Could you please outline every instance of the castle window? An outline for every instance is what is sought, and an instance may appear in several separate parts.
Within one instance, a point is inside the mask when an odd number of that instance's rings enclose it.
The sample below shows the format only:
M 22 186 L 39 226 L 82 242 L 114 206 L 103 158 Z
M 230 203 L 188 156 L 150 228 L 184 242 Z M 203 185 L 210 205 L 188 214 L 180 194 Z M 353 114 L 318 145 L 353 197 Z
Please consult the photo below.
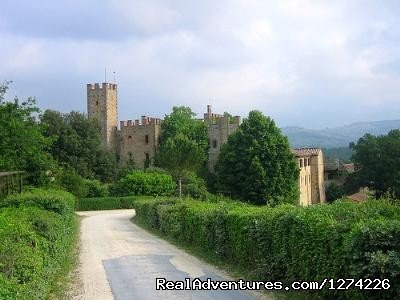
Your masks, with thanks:
M 149 157 L 149 153 L 145 153 L 146 159 L 147 162 L 150 158 Z
M 145 143 L 148 144 L 149 142 L 149 135 L 145 135 Z
M 128 152 L 129 159 L 132 159 L 132 152 Z
M 212 146 L 213 148 L 217 148 L 217 140 L 213 140 L 212 142 Z
M 100 105 L 99 104 L 98 99 L 96 102 L 96 106 Z
M 132 136 L 130 135 L 129 134 L 128 139 L 132 139 Z
M 308 166 L 307 165 L 307 159 L 308 161 L 307 157 L 305 160 L 304 158 L 304 167 Z
M 301 168 L 303 167 L 303 159 L 300 159 L 299 162 L 300 169 Z

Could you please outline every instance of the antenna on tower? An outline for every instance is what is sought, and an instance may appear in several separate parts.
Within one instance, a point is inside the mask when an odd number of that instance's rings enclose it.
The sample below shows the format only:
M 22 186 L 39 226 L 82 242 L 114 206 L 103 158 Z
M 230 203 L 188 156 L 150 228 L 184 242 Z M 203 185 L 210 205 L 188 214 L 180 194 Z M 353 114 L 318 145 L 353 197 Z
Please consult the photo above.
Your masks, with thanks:
M 113 71 L 113 80 L 115 84 L 116 82 L 116 73 L 117 72 Z
M 105 71 L 104 75 L 105 81 L 104 81 L 106 84 L 107 80 L 107 70 L 105 67 Z

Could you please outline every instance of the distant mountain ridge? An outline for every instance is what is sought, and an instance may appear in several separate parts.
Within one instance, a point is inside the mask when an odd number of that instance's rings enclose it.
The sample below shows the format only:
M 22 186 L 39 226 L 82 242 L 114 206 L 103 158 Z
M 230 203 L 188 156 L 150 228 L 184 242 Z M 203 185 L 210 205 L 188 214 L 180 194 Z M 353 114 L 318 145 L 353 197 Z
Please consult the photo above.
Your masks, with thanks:
M 383 121 L 360 122 L 338 127 L 315 130 L 298 127 L 287 127 L 281 128 L 283 134 L 287 135 L 290 143 L 291 147 L 295 148 L 302 147 L 319 147 L 326 148 L 347 147 L 350 142 L 357 142 L 360 137 L 367 133 L 378 135 L 386 134 L 393 129 L 400 129 L 400 120 L 385 120 Z

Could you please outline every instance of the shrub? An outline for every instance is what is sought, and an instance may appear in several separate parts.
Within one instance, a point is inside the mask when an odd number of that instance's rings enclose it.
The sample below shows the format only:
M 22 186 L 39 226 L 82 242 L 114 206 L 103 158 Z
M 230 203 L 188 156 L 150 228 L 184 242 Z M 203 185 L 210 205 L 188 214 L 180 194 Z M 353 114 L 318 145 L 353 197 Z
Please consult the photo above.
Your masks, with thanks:
M 11 195 L 5 199 L 0 201 L 0 207 L 29 207 L 34 206 L 48 211 L 52 211 L 65 216 L 70 216 L 73 214 L 75 203 L 75 197 L 69 193 L 63 191 L 51 189 L 47 190 L 37 189 L 31 189 L 31 190 L 22 194 L 15 194 Z
M 87 188 L 88 191 L 85 197 L 104 197 L 108 196 L 108 187 L 106 184 L 102 184 L 100 181 L 96 180 L 84 179 L 84 184 Z
M 268 281 L 281 281 L 288 283 L 296 280 L 321 281 L 325 278 L 372 278 L 389 279 L 392 287 L 388 290 L 380 290 L 378 294 L 370 291 L 361 291 L 356 288 L 346 291 L 337 292 L 326 289 L 322 294 L 343 298 L 359 298 L 392 299 L 400 294 L 400 284 L 398 280 L 400 272 L 400 208 L 395 206 L 384 200 L 377 201 L 371 200 L 361 204 L 342 201 L 336 201 L 331 205 L 316 205 L 309 207 L 297 207 L 290 205 L 281 205 L 273 208 L 269 207 L 258 208 L 250 205 L 221 201 L 216 203 L 195 201 L 188 199 L 156 199 L 148 201 L 140 200 L 135 202 L 136 215 L 135 219 L 146 226 L 160 231 L 164 236 L 168 236 L 185 245 L 199 249 L 209 258 L 223 262 L 241 270 L 245 270 L 251 279 Z
M 70 193 L 53 190 L 41 190 L 37 189 L 18 195 L 13 195 L 0 202 L 0 299 L 40 299 L 47 298 L 51 289 L 55 277 L 61 271 L 61 266 L 70 254 L 76 233 L 74 214 L 74 198 Z
M 83 177 L 78 174 L 72 169 L 66 169 L 62 171 L 62 172 L 59 179 L 58 179 L 60 186 L 64 188 L 69 192 L 76 196 L 76 197 L 81 198 L 85 197 L 88 195 L 89 189 L 87 185 L 85 185 L 85 181 Z
M 206 182 L 201 178 L 192 173 L 190 173 L 185 176 L 182 181 L 182 195 L 189 197 L 193 197 L 191 198 L 206 200 L 210 195 L 211 194 L 207 191 Z
M 332 202 L 335 200 L 342 198 L 345 194 L 343 187 L 333 182 L 329 184 L 326 189 L 326 198 L 327 202 L 331 203 Z
M 121 179 L 110 189 L 110 193 L 114 196 L 129 196 L 138 195 L 161 196 L 168 196 L 172 195 L 175 190 L 176 185 L 171 176 L 167 174 L 154 171 L 149 172 L 137 170 L 127 175 Z

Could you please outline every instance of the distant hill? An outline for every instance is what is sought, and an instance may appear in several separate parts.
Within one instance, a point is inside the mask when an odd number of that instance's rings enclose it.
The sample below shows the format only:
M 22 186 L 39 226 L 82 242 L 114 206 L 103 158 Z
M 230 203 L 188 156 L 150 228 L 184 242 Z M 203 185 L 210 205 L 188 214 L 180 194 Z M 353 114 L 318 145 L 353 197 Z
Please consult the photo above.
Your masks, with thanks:
M 386 120 L 384 121 L 378 121 L 354 123 L 353 124 L 332 128 L 327 128 L 319 130 L 314 130 L 297 127 L 287 127 L 281 128 L 283 134 L 287 135 L 292 148 L 303 147 L 317 147 L 328 148 L 347 147 L 350 142 L 355 142 L 366 133 L 377 135 L 387 134 L 391 129 L 400 129 L 400 120 Z

